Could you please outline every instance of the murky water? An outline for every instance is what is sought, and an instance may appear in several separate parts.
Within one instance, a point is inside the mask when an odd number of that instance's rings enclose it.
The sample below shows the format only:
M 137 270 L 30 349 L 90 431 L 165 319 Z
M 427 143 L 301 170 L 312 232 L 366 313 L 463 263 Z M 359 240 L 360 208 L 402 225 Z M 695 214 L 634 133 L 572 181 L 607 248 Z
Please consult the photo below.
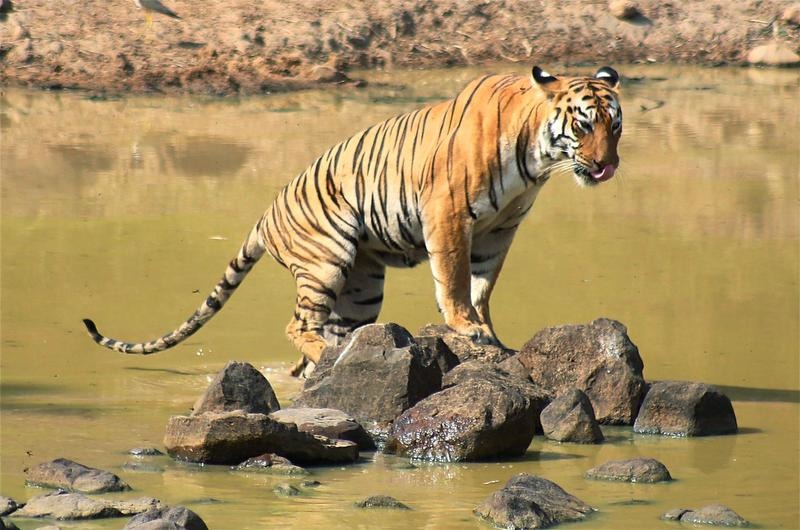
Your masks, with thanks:
M 188 343 L 152 357 L 122 356 L 97 347 L 86 336 L 79 319 L 93 316 L 103 332 L 122 339 L 144 340 L 170 329 L 191 312 L 217 279 L 243 237 L 283 184 L 329 145 L 367 125 L 429 101 L 449 97 L 479 71 L 412 72 L 374 75 L 373 88 L 229 100 L 147 97 L 94 101 L 77 94 L 6 91 L 0 98 L 2 186 L 2 312 L 0 494 L 25 499 L 42 491 L 24 487 L 24 467 L 61 456 L 117 472 L 140 494 L 191 507 L 214 528 L 315 527 L 480 528 L 470 509 L 512 475 L 524 471 L 552 479 L 599 510 L 585 528 L 659 528 L 658 516 L 669 508 L 723 502 L 763 528 L 798 528 L 800 390 L 798 281 L 799 259 L 800 72 L 630 66 L 620 70 L 634 78 L 623 87 L 625 118 L 621 174 L 606 185 L 585 191 L 565 177 L 549 182 L 517 237 L 493 298 L 493 314 L 501 339 L 516 348 L 541 327 L 608 316 L 624 321 L 642 354 L 647 379 L 688 379 L 720 384 L 732 397 L 742 431 L 739 435 L 686 440 L 632 435 L 629 429 L 605 428 L 608 444 L 588 447 L 534 440 L 526 457 L 512 462 L 422 466 L 397 470 L 398 458 L 367 454 L 360 465 L 314 470 L 322 486 L 298 498 L 278 498 L 270 489 L 281 479 L 171 462 L 167 457 L 139 460 L 124 454 L 134 446 L 159 445 L 168 416 L 186 412 L 212 376 L 229 359 L 248 360 L 263 369 L 286 405 L 300 386 L 283 373 L 297 355 L 282 338 L 295 295 L 287 272 L 268 260 L 262 261 L 222 313 Z M 438 321 L 429 270 L 425 264 L 414 270 L 390 270 L 382 321 L 397 321 L 412 330 L 429 321 Z M 603 461 L 642 455 L 659 458 L 678 480 L 660 485 L 607 484 L 583 480 L 582 472 Z M 351 502 L 373 493 L 389 493 L 415 508 L 409 513 L 358 512 Z M 119 528 L 125 523 L 115 520 L 61 525 L 65 528 Z M 23 520 L 22 529 L 39 526 Z

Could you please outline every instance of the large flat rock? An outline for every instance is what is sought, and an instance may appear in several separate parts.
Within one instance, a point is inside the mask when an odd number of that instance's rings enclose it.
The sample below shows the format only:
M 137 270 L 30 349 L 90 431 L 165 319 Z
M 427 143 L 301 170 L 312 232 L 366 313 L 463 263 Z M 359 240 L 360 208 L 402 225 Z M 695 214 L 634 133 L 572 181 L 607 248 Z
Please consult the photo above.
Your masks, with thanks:
M 120 517 L 141 513 L 161 506 L 157 499 L 145 497 L 129 500 L 116 500 L 91 498 L 81 493 L 71 493 L 63 491 L 58 491 L 31 498 L 24 507 L 13 513 L 11 517 L 48 518 L 62 520 L 90 519 Z
M 115 474 L 86 466 L 65 458 L 60 458 L 28 468 L 26 472 L 26 481 L 29 485 L 42 487 L 59 488 L 70 491 L 86 493 L 98 493 L 127 490 L 131 488 Z

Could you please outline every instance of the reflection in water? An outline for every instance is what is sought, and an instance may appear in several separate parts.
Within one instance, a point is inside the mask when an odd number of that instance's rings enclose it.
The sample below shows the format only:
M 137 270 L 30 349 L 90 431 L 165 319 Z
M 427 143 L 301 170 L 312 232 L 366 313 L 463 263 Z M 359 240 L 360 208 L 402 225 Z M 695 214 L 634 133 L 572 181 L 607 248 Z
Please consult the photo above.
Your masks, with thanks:
M 454 92 L 478 71 L 375 73 L 370 89 L 299 93 L 235 100 L 135 97 L 93 102 L 75 94 L 8 91 L 0 95 L 2 252 L 0 386 L 0 479 L 4 495 L 31 496 L 24 488 L 23 467 L 60 455 L 119 472 L 141 492 L 171 503 L 213 498 L 224 503 L 190 502 L 213 528 L 261 528 L 279 523 L 286 527 L 369 526 L 372 518 L 351 508 L 355 499 L 388 492 L 414 508 L 412 513 L 382 515 L 382 527 L 462 528 L 474 524 L 472 507 L 516 472 L 530 472 L 553 480 L 599 509 L 592 528 L 644 528 L 673 506 L 723 502 L 764 527 L 793 527 L 800 511 L 797 479 L 799 426 L 798 273 L 800 261 L 798 204 L 800 113 L 796 105 L 800 76 L 796 71 L 635 67 L 622 69 L 631 79 L 623 88 L 625 119 L 620 177 L 594 190 L 578 190 L 568 178 L 549 182 L 513 246 L 493 299 L 493 315 L 503 340 L 518 347 L 541 327 L 608 316 L 624 321 L 643 356 L 647 379 L 690 379 L 715 383 L 733 398 L 742 435 L 694 440 L 639 436 L 624 428 L 604 427 L 609 444 L 588 447 L 535 440 L 525 458 L 509 462 L 398 468 L 406 460 L 375 454 L 357 466 L 313 470 L 323 486 L 296 500 L 278 499 L 269 492 L 279 478 L 176 463 L 165 457 L 146 462 L 165 473 L 120 469 L 131 446 L 160 445 L 167 417 L 186 411 L 228 359 L 249 360 L 265 372 L 285 407 L 301 386 L 284 372 L 296 355 L 282 337 L 296 295 L 285 271 L 264 259 L 223 312 L 190 343 L 150 357 L 122 356 L 98 348 L 84 335 L 79 318 L 92 315 L 110 335 L 137 341 L 163 333 L 192 311 L 220 274 L 246 232 L 283 185 L 328 146 L 372 123 Z M 398 321 L 413 330 L 428 321 L 438 321 L 429 269 L 425 265 L 413 270 L 390 270 L 382 320 Z M 646 455 L 663 460 L 677 480 L 669 485 L 599 484 L 582 479 L 584 471 L 607 460 Z M 118 522 L 97 521 L 81 528 L 119 528 Z

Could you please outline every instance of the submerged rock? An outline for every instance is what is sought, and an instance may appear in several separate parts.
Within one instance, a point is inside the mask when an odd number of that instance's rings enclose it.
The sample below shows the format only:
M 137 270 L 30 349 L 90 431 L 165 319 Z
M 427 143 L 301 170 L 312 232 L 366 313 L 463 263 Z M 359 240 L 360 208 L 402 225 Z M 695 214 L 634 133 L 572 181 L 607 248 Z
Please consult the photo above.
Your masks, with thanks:
M 586 471 L 585 477 L 591 479 L 613 481 L 622 481 L 642 483 L 652 483 L 672 480 L 670 473 L 664 464 L 652 458 L 635 458 L 627 460 L 610 461 Z
M 441 369 L 429 352 L 417 345 L 406 330 L 395 324 L 370 324 L 357 329 L 340 351 L 333 365 L 326 370 L 326 363 L 321 362 L 322 373 L 316 373 L 306 383 L 304 390 L 294 403 L 295 407 L 334 408 L 345 412 L 353 417 L 371 432 L 377 432 L 390 423 L 404 411 L 440 388 L 442 375 Z
M 483 345 L 477 344 L 470 338 L 466 336 L 458 334 L 445 325 L 427 324 L 420 329 L 417 335 L 420 337 L 439 337 L 447 346 L 458 359 L 461 363 L 473 360 L 479 360 L 488 363 L 498 363 L 512 356 L 516 352 L 496 345 Z
M 355 503 L 355 507 L 364 509 L 367 508 L 384 508 L 404 510 L 410 510 L 410 507 L 391 496 L 381 495 L 373 495 Z
M 601 443 L 605 438 L 595 418 L 591 403 L 586 395 L 580 390 L 573 388 L 564 392 L 549 404 L 541 413 L 541 421 L 544 434 L 549 439 L 561 442 L 586 443 Z
M 309 474 L 307 470 L 299 466 L 294 465 L 289 459 L 270 453 L 250 458 L 238 465 L 233 469 L 241 471 L 255 471 L 264 472 L 277 475 L 304 475 Z
M 279 483 L 273 487 L 273 491 L 276 495 L 283 496 L 297 496 L 301 494 L 300 490 L 296 487 L 288 483 Z
M 517 357 L 523 366 L 528 370 L 534 383 L 557 395 L 572 387 L 579 389 L 589 397 L 597 420 L 605 424 L 633 424 L 645 391 L 645 382 L 643 376 L 643 364 L 637 348 L 629 339 L 626 327 L 618 321 L 601 318 L 584 325 L 568 325 L 546 328 L 536 333 L 522 348 Z
M 71 493 L 64 491 L 58 491 L 34 497 L 28 501 L 24 507 L 14 513 L 12 517 L 49 518 L 63 520 L 107 518 L 127 516 L 144 512 L 153 508 L 162 506 L 157 499 L 145 497 L 129 500 L 111 500 L 90 498 L 81 493 Z
M 415 458 L 447 462 L 477 460 L 502 456 L 518 456 L 525 453 L 535 433 L 539 413 L 548 397 L 529 382 L 509 375 L 494 367 L 475 361 L 460 365 L 446 375 L 444 383 L 447 388 L 421 401 L 401 415 L 391 427 L 385 451 Z
M 59 458 L 52 461 L 43 463 L 26 470 L 26 484 L 33 486 L 55 488 L 84 493 L 98 493 L 129 490 L 129 486 L 116 475 L 99 469 L 91 468 L 64 458 Z
M 696 510 L 686 509 L 680 508 L 671 510 L 662 515 L 661 518 L 667 520 L 675 520 L 688 523 L 697 524 L 704 524 L 722 526 L 745 527 L 750 525 L 750 523 L 728 507 L 720 504 L 712 504 Z
M 520 474 L 511 478 L 502 489 L 492 494 L 474 509 L 474 514 L 499 528 L 515 530 L 545 528 L 564 522 L 582 520 L 593 511 L 592 507 L 568 493 L 555 483 L 542 478 L 526 474 Z
M 138 447 L 132 449 L 127 453 L 131 455 L 143 457 L 148 456 L 162 456 L 165 454 L 158 449 L 154 447 Z
M 216 413 L 241 410 L 247 413 L 257 413 L 268 414 L 281 408 L 276 396 L 268 380 L 254 367 L 250 363 L 230 361 L 214 378 L 202 396 L 198 399 L 193 408 L 193 416 L 211 411 Z
M 335 440 L 298 431 L 296 427 L 278 422 L 263 414 L 246 414 L 240 411 L 220 413 L 209 413 L 193 416 L 172 416 L 168 424 L 164 442 L 168 452 L 173 458 L 198 463 L 223 464 L 238 464 L 251 457 L 269 453 L 275 453 L 295 461 L 313 463 L 353 462 L 359 457 L 357 444 L 344 440 Z
M 208 530 L 208 528 L 202 519 L 194 512 L 182 506 L 175 506 L 173 507 L 165 506 L 142 513 L 132 518 L 122 530 Z
M 327 408 L 286 408 L 270 414 L 271 418 L 282 423 L 294 424 L 300 432 L 304 432 L 312 434 L 325 436 L 329 438 L 348 440 L 356 443 L 360 450 L 375 450 L 375 444 L 372 438 L 361 425 L 349 415 L 339 410 Z
M 678 381 L 662 381 L 651 384 L 634 425 L 634 431 L 638 433 L 678 436 L 695 436 L 714 435 L 734 433 L 738 430 L 736 417 L 730 399 L 716 388 L 703 383 Z

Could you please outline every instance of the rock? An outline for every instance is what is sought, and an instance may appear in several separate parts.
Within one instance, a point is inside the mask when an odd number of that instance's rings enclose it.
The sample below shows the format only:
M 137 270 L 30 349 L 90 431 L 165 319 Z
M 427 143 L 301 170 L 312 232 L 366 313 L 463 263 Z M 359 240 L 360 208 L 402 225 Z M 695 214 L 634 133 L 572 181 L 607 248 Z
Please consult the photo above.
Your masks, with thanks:
M 138 448 L 139 447 L 129 450 L 128 454 L 135 456 L 162 456 L 165 454 L 158 449 L 154 447 L 150 447 Z
M 129 486 L 116 475 L 99 469 L 91 468 L 67 459 L 61 458 L 52 461 L 43 463 L 26 470 L 27 485 L 54 488 L 60 488 L 71 491 L 87 493 L 98 493 L 129 490 Z
M 12 513 L 23 506 L 24 504 L 17 503 L 13 498 L 0 496 L 0 516 L 4 516 L 8 515 Z
M 394 498 L 390 496 L 382 495 L 373 495 L 355 503 L 355 507 L 364 509 L 367 508 L 384 508 L 406 510 L 410 510 L 410 507 Z
M 629 0 L 611 0 L 608 4 L 609 13 L 616 18 L 623 20 L 631 20 L 643 16 L 636 2 Z
M 517 356 L 515 355 L 496 364 L 497 367 L 509 374 L 528 381 L 531 382 L 530 373 L 522 364 Z
M 541 413 L 541 422 L 544 435 L 549 439 L 561 442 L 586 443 L 601 443 L 605 438 L 595 418 L 591 403 L 586 395 L 582 391 L 573 388 L 565 391 L 549 404 Z
M 785 8 L 781 15 L 781 20 L 788 23 L 796 26 L 800 26 L 800 2 L 789 6 Z
M 100 500 L 88 497 L 81 493 L 71 493 L 61 490 L 54 492 L 34 497 L 29 500 L 25 506 L 14 513 L 12 517 L 19 517 L 40 518 L 45 517 L 59 520 L 119 517 L 137 514 L 161 506 L 157 499 L 145 497 L 129 500 Z
M 297 496 L 301 494 L 300 490 L 296 487 L 290 484 L 286 483 L 279 483 L 274 487 L 272 491 L 277 495 L 282 496 Z
M 307 470 L 299 466 L 294 465 L 289 459 L 270 453 L 250 458 L 238 465 L 233 469 L 243 471 L 249 471 L 253 470 L 278 475 L 304 475 L 309 474 Z
M 520 474 L 511 478 L 502 489 L 492 494 L 473 510 L 474 514 L 499 528 L 514 529 L 522 529 L 545 528 L 563 522 L 582 520 L 594 509 L 565 491 L 558 485 L 545 479 L 527 474 Z
M 645 391 L 645 382 L 643 376 L 643 364 L 636 346 L 630 341 L 625 326 L 617 321 L 601 318 L 584 325 L 568 325 L 546 328 L 538 332 L 522 348 L 517 358 L 528 371 L 533 382 L 556 396 L 569 388 L 575 387 L 584 392 L 590 399 L 597 421 L 606 424 L 633 424 Z
M 275 453 L 295 461 L 313 463 L 353 462 L 359 457 L 357 444 L 344 440 L 333 440 L 325 437 L 299 432 L 295 426 L 280 423 L 263 414 L 247 414 L 241 411 L 220 413 L 208 413 L 191 416 L 174 416 L 169 420 L 164 441 L 167 451 L 173 458 L 198 463 L 221 464 L 237 464 L 251 457 L 269 453 Z
M 372 438 L 359 423 L 347 414 L 339 410 L 327 408 L 287 408 L 274 412 L 268 416 L 282 423 L 292 424 L 296 425 L 299 431 L 317 435 L 321 435 L 330 438 L 348 440 L 356 443 L 360 450 L 375 450 L 375 444 Z
M 196 415 L 208 412 L 218 413 L 239 410 L 249 413 L 267 414 L 281 409 L 280 405 L 271 386 L 265 377 L 254 367 L 250 363 L 230 361 L 216 376 L 204 393 L 194 405 L 192 414 Z
M 11 521 L 4 520 L 0 517 L 0 530 L 19 530 L 19 527 L 18 527 Z M 52 527 L 50 528 L 56 528 L 54 529 L 58 530 L 57 527 Z
M 757 46 L 749 51 L 747 57 L 747 62 L 751 64 L 774 66 L 794 66 L 800 64 L 800 57 L 793 48 L 784 43 L 780 42 L 776 40 L 769 43 Z
M 648 434 L 659 434 L 675 436 L 697 436 L 727 434 L 737 432 L 737 421 L 730 399 L 713 386 L 704 383 L 677 381 L 664 381 L 651 384 L 634 425 L 634 432 Z
M 489 363 L 498 363 L 512 356 L 515 352 L 499 346 L 491 345 L 481 345 L 474 342 L 468 337 L 455 332 L 445 325 L 427 324 L 420 329 L 417 335 L 421 337 L 427 337 L 429 336 L 441 338 L 444 342 L 462 363 L 471 360 L 480 360 Z
M 166 506 L 157 509 L 153 509 L 133 517 L 122 530 L 208 530 L 208 528 L 202 519 L 194 512 L 182 506 L 178 506 L 170 507 Z
M 13 7 L 12 1 L 10 0 L 0 0 L 0 13 L 7 13 L 11 11 L 12 11 Z
M 442 374 L 445 374 L 457 366 L 460 362 L 459 358 L 455 355 L 449 347 L 441 337 L 433 336 L 414 336 L 413 340 L 432 357 L 441 370 Z
M 671 510 L 662 515 L 661 518 L 667 520 L 676 520 L 682 522 L 697 524 L 704 524 L 722 526 L 729 526 L 744 527 L 751 524 L 728 507 L 720 504 L 712 504 L 696 510 L 686 509 L 680 508 Z
M 128 472 L 141 473 L 162 473 L 165 471 L 165 467 L 136 461 L 138 462 L 127 462 L 121 465 L 122 469 Z
M 589 479 L 613 481 L 620 481 L 642 483 L 652 483 L 666 481 L 671 481 L 672 477 L 664 464 L 652 458 L 636 458 L 627 460 L 610 461 L 586 471 L 585 477 Z
M 378 433 L 404 411 L 440 388 L 442 374 L 439 366 L 428 353 L 417 345 L 406 330 L 395 324 L 372 324 L 358 328 L 347 343 L 340 351 L 332 366 L 326 370 L 326 361 L 319 363 L 324 373 L 308 380 L 302 393 L 294 402 L 295 406 L 339 409 L 351 415 L 372 433 Z
M 320 482 L 316 480 L 305 480 L 300 483 L 300 487 L 303 488 L 315 488 L 321 486 L 321 482 Z
M 502 456 L 518 456 L 525 453 L 533 437 L 543 403 L 537 390 L 532 384 L 504 373 L 498 369 L 477 361 L 473 361 L 460 365 L 445 376 L 445 389 L 421 401 L 401 415 L 391 427 L 385 451 L 415 458 L 447 462 L 477 460 Z

